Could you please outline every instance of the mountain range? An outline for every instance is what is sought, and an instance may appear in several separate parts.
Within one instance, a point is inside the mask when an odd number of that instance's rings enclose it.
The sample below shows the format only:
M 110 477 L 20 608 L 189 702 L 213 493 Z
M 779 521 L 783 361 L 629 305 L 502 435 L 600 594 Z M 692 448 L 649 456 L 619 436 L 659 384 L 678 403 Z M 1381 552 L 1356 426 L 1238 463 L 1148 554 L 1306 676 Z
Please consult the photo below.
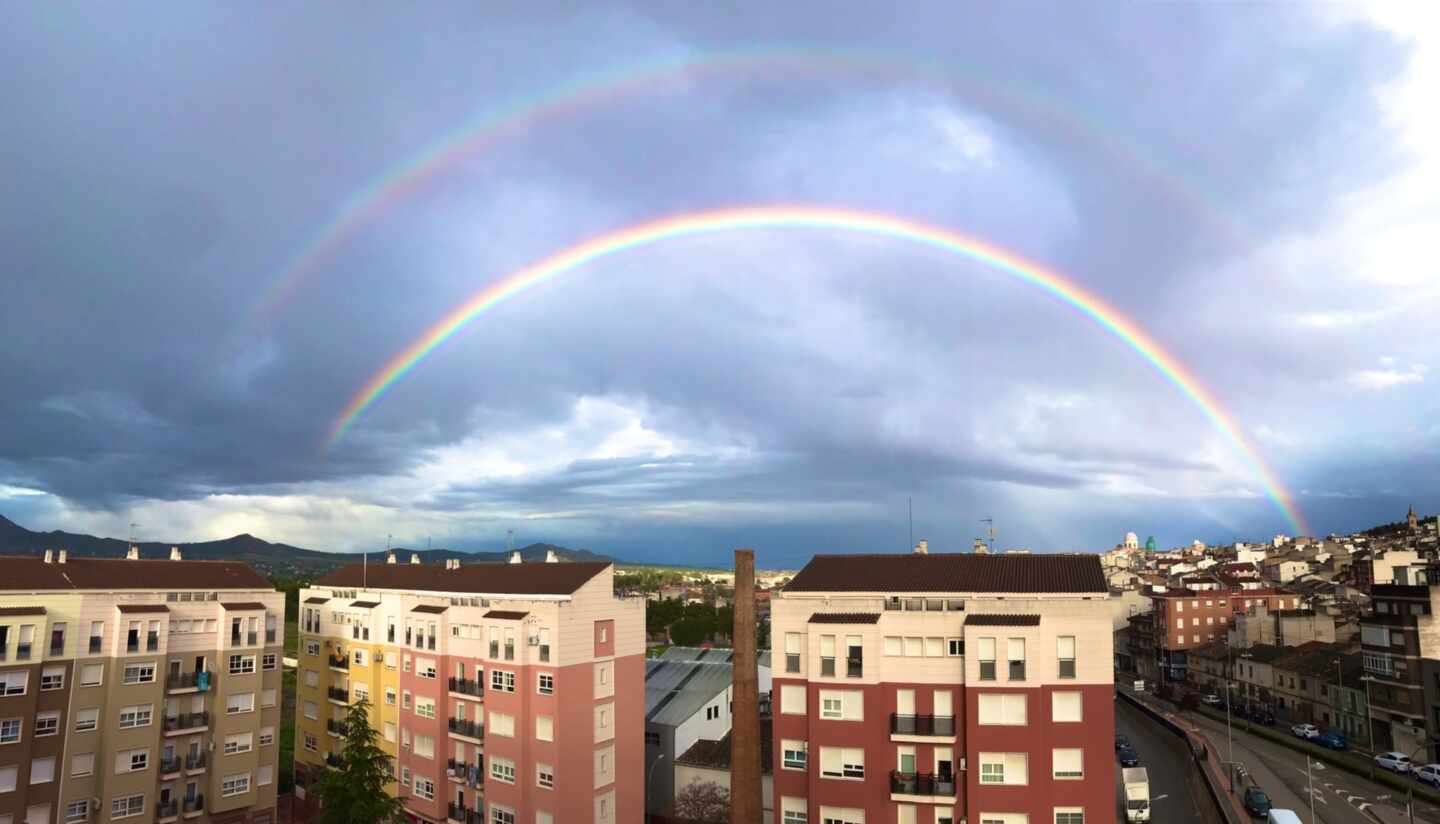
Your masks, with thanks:
M 311 578 L 361 559 L 357 554 L 325 552 L 269 542 L 249 534 L 212 541 L 183 543 L 165 542 L 136 542 L 141 558 L 168 558 L 172 547 L 178 547 L 186 560 L 224 560 L 243 561 L 263 573 L 289 578 Z M 0 555 L 40 555 L 46 550 L 67 550 L 71 556 L 123 558 L 131 544 L 125 540 L 59 531 L 38 532 L 27 529 L 0 515 Z M 397 547 L 394 551 L 400 563 L 409 563 L 412 552 L 427 564 L 458 558 L 465 563 L 500 563 L 508 560 L 508 552 L 466 552 L 448 549 L 415 550 Z M 576 550 L 543 543 L 535 543 L 519 549 L 525 562 L 543 562 L 548 551 L 554 551 L 561 561 L 609 561 L 613 559 L 585 550 Z M 384 563 L 384 553 L 378 551 L 372 561 Z

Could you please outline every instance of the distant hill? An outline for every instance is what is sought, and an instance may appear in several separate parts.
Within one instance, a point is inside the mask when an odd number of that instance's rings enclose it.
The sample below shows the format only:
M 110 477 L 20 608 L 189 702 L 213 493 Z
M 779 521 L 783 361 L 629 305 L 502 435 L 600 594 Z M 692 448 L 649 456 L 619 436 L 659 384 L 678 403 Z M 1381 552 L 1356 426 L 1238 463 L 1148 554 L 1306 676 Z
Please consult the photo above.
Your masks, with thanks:
M 314 577 L 361 559 L 360 554 L 324 552 L 269 542 L 248 534 L 241 534 L 226 539 L 187 543 L 165 542 L 136 542 L 142 558 L 167 558 L 172 546 L 178 546 L 186 560 L 232 560 L 245 562 L 263 573 L 295 578 Z M 129 545 L 126 540 L 58 531 L 34 532 L 0 516 L 0 555 L 40 555 L 47 549 L 66 549 L 71 556 L 124 558 Z M 468 552 L 446 549 L 416 550 L 396 547 L 397 560 L 408 564 L 411 554 L 418 554 L 424 563 L 439 563 L 455 557 L 469 563 L 500 563 L 508 560 L 508 552 Z M 537 543 L 519 549 L 525 562 L 542 562 L 552 549 L 562 561 L 608 561 L 613 559 L 585 550 L 574 550 L 549 544 Z M 384 552 L 371 552 L 371 561 L 384 562 Z

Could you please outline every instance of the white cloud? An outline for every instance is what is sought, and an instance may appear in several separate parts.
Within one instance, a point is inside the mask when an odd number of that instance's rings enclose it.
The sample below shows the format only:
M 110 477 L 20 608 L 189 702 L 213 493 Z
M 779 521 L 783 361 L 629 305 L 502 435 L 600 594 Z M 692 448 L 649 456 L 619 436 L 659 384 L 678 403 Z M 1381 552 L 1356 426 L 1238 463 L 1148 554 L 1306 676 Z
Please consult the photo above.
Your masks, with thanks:
M 1425 366 L 1418 364 L 1413 366 L 1407 371 L 1401 371 L 1393 369 L 1383 369 L 1361 370 L 1351 373 L 1349 380 L 1351 384 L 1358 388 L 1377 391 L 1384 390 L 1408 384 L 1421 383 L 1424 379 Z

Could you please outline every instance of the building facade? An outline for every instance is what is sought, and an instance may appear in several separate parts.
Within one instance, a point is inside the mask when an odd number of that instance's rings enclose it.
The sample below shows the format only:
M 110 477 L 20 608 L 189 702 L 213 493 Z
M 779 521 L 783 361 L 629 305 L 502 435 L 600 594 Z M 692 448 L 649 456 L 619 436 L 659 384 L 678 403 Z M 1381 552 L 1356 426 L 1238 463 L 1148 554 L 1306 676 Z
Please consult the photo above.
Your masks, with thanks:
M 1373 612 L 1360 619 L 1361 648 L 1365 673 L 1368 678 L 1367 698 L 1371 735 L 1375 749 L 1419 752 L 1434 732 L 1431 719 L 1436 715 L 1428 710 L 1424 659 L 1435 659 L 1440 653 L 1440 628 L 1433 618 L 1432 607 L 1438 587 L 1374 584 L 1371 588 Z M 1420 754 L 1426 762 L 1434 760 L 1434 747 L 1429 747 L 1430 752 Z
M 420 564 L 414 555 L 410 564 L 353 565 L 332 573 L 301 593 L 296 759 L 297 796 L 313 811 L 307 788 L 319 768 L 341 750 L 348 704 L 368 699 L 370 724 L 381 732 L 381 746 L 395 758 L 392 792 L 403 799 L 408 815 L 417 822 L 455 821 L 464 824 L 616 824 L 641 820 L 643 800 L 644 599 L 615 597 L 610 563 L 518 563 L 518 553 L 509 564 Z
M 271 824 L 275 819 L 284 599 L 264 578 L 242 563 L 181 560 L 178 550 L 167 560 L 142 560 L 133 548 L 129 559 L 68 558 L 65 552 L 38 557 L 0 558 L 0 820 L 9 824 L 75 824 L 79 822 L 214 822 L 218 824 Z
M 1159 670 L 1167 680 L 1187 681 L 1187 654 L 1189 650 L 1219 640 L 1224 641 L 1237 614 L 1258 606 L 1263 606 L 1272 611 L 1299 608 L 1299 598 L 1295 594 L 1269 589 L 1221 588 L 1208 590 L 1168 589 L 1156 588 L 1150 593 L 1155 605 L 1155 644 Z
M 797 821 L 884 824 L 1032 823 L 1109 824 L 1115 821 L 1113 734 L 1112 622 L 1105 579 L 1096 556 L 915 554 L 816 556 L 772 603 L 775 824 Z

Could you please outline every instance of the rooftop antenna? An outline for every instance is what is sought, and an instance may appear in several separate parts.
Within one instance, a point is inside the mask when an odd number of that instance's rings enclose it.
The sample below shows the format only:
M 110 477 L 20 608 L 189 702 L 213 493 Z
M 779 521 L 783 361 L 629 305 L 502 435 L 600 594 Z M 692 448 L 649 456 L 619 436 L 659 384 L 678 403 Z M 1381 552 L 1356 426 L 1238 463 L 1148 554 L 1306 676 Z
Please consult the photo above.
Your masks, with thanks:
M 133 547 L 135 541 L 134 534 L 137 524 L 133 522 L 129 523 L 130 530 L 128 540 L 128 546 Z
M 996 532 L 993 518 L 988 517 L 980 520 L 980 522 L 987 523 L 988 526 L 987 531 L 991 553 L 993 554 L 995 550 L 995 538 Z

